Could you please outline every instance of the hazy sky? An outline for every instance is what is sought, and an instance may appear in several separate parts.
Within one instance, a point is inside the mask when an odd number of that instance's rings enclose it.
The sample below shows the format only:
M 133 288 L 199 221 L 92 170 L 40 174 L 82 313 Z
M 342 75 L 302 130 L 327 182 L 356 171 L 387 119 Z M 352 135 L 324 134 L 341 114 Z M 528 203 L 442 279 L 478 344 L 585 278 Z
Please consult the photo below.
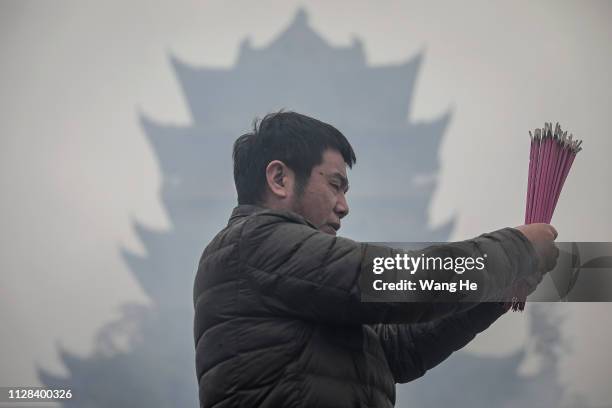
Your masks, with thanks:
M 168 59 L 172 55 L 194 65 L 228 67 L 234 63 L 240 42 L 248 36 L 256 48 L 267 43 L 288 24 L 300 5 L 308 10 L 312 27 L 334 45 L 349 45 L 354 36 L 361 38 L 370 65 L 403 62 L 419 52 L 425 53 L 409 118 L 414 121 L 433 119 L 450 109 L 454 113 L 442 145 L 440 182 L 431 207 L 430 222 L 436 225 L 457 214 L 458 220 L 453 239 L 462 239 L 505 226 L 520 225 L 523 216 L 528 157 L 528 129 L 556 120 L 585 142 L 565 186 L 553 222 L 564 241 L 611 241 L 612 145 L 608 121 L 612 106 L 612 55 L 610 51 L 612 2 L 548 2 L 318 1 L 236 1 L 164 2 L 0 1 L 0 6 L 0 179 L 2 183 L 0 246 L 0 339 L 0 385 L 36 385 L 35 364 L 63 373 L 56 352 L 57 344 L 85 356 L 91 349 L 96 329 L 118 315 L 117 306 L 129 301 L 144 303 L 148 301 L 119 256 L 119 247 L 144 251 L 132 229 L 133 218 L 158 230 L 170 227 L 158 195 L 160 171 L 138 122 L 139 111 L 162 122 L 189 124 L 189 113 Z M 607 339 L 612 338 L 612 304 L 564 305 L 566 318 L 562 330 L 574 346 L 564 359 L 563 380 L 569 388 L 589 393 L 594 403 L 612 401 L 612 368 Z M 507 316 L 469 348 L 478 353 L 509 353 L 526 342 L 525 315 Z M 244 128 L 249 128 L 251 118 L 244 118 Z

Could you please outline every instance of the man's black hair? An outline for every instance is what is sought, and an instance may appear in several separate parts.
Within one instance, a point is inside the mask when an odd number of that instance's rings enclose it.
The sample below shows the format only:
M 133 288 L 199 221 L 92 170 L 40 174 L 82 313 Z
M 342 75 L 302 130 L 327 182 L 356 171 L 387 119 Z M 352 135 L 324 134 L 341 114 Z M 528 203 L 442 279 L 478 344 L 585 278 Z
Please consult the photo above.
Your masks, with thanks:
M 238 198 L 238 204 L 261 204 L 267 184 L 265 170 L 268 164 L 274 160 L 280 160 L 293 170 L 296 176 L 296 193 L 300 195 L 310 176 L 313 167 L 321 163 L 323 159 L 323 152 L 328 149 L 333 149 L 339 152 L 350 169 L 356 161 L 356 157 L 352 147 L 343 134 L 333 126 L 313 118 L 294 112 L 280 112 L 267 114 L 259 123 L 255 120 L 252 132 L 240 136 L 233 145 L 234 177 Z

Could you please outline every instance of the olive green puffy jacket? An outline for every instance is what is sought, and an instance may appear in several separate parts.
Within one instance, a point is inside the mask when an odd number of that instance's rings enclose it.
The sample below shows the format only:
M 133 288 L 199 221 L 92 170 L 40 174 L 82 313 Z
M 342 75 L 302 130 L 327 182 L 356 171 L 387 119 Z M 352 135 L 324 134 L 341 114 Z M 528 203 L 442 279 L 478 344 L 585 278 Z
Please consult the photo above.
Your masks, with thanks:
M 392 256 L 400 251 L 385 247 L 361 243 L 323 233 L 295 213 L 242 205 L 234 209 L 228 224 L 203 251 L 194 285 L 196 369 L 201 407 L 393 407 L 395 400 L 395 384 L 414 380 L 462 347 L 505 312 L 499 303 L 436 302 L 426 297 L 393 303 L 361 301 L 360 273 L 371 275 L 373 257 Z M 506 228 L 471 240 L 434 246 L 418 251 L 428 256 L 469 256 L 475 253 L 487 254 L 486 270 L 470 272 L 469 279 L 479 283 L 478 301 L 492 300 L 519 278 L 535 274 L 537 260 L 532 246 L 518 230 Z M 457 280 L 457 274 L 434 271 L 418 271 L 420 279 L 430 277 L 440 280 Z

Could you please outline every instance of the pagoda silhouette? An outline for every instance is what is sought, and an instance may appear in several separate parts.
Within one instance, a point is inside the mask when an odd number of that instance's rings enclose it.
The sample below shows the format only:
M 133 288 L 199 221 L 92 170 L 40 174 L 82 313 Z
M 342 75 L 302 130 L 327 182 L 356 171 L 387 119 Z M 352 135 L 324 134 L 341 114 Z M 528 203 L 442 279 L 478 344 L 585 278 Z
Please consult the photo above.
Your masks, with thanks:
M 299 10 L 287 28 L 266 46 L 255 49 L 247 38 L 241 43 L 235 64 L 229 68 L 206 68 L 193 66 L 173 56 L 169 57 L 190 110 L 191 122 L 187 125 L 163 124 L 140 113 L 140 123 L 157 157 L 162 176 L 160 197 L 172 226 L 166 231 L 154 230 L 134 220 L 133 226 L 147 252 L 142 256 L 123 249 L 122 256 L 151 301 L 151 306 L 130 304 L 123 306 L 121 318 L 102 327 L 97 336 L 93 354 L 82 359 L 58 346 L 60 357 L 69 373 L 65 378 L 39 369 L 40 380 L 49 388 L 72 389 L 73 399 L 62 404 L 66 407 L 198 407 L 193 332 L 192 286 L 201 252 L 216 232 L 225 225 L 236 200 L 232 174 L 231 150 L 234 139 L 250 130 L 252 119 L 280 109 L 296 111 L 333 124 L 346 135 L 357 153 L 357 164 L 349 174 L 352 189 L 348 196 L 351 212 L 344 223 L 342 234 L 361 241 L 447 241 L 454 225 L 453 219 L 437 228 L 427 225 L 428 211 L 437 183 L 440 144 L 452 114 L 448 112 L 431 121 L 415 122 L 410 120 L 412 97 L 423 57 L 423 51 L 403 63 L 378 66 L 368 66 L 361 41 L 355 38 L 349 47 L 332 46 L 309 26 L 307 12 Z M 504 406 L 517 399 L 517 394 L 544 384 L 551 392 L 551 375 L 544 375 L 545 380 L 522 379 L 515 373 L 525 351 L 502 358 L 485 358 L 459 353 L 415 383 L 398 387 L 398 406 L 427 407 L 450 403 L 457 407 Z M 484 380 L 488 387 L 484 404 L 477 400 Z

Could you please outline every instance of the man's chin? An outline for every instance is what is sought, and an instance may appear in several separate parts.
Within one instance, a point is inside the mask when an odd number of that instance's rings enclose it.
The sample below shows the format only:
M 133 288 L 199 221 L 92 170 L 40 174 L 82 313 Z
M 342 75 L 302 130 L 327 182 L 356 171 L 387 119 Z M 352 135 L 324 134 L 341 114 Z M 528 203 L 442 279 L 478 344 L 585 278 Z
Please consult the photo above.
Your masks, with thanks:
M 331 226 L 329 225 L 325 225 L 321 227 L 320 228 L 321 231 L 331 235 L 336 236 L 337 235 L 337 231 Z

